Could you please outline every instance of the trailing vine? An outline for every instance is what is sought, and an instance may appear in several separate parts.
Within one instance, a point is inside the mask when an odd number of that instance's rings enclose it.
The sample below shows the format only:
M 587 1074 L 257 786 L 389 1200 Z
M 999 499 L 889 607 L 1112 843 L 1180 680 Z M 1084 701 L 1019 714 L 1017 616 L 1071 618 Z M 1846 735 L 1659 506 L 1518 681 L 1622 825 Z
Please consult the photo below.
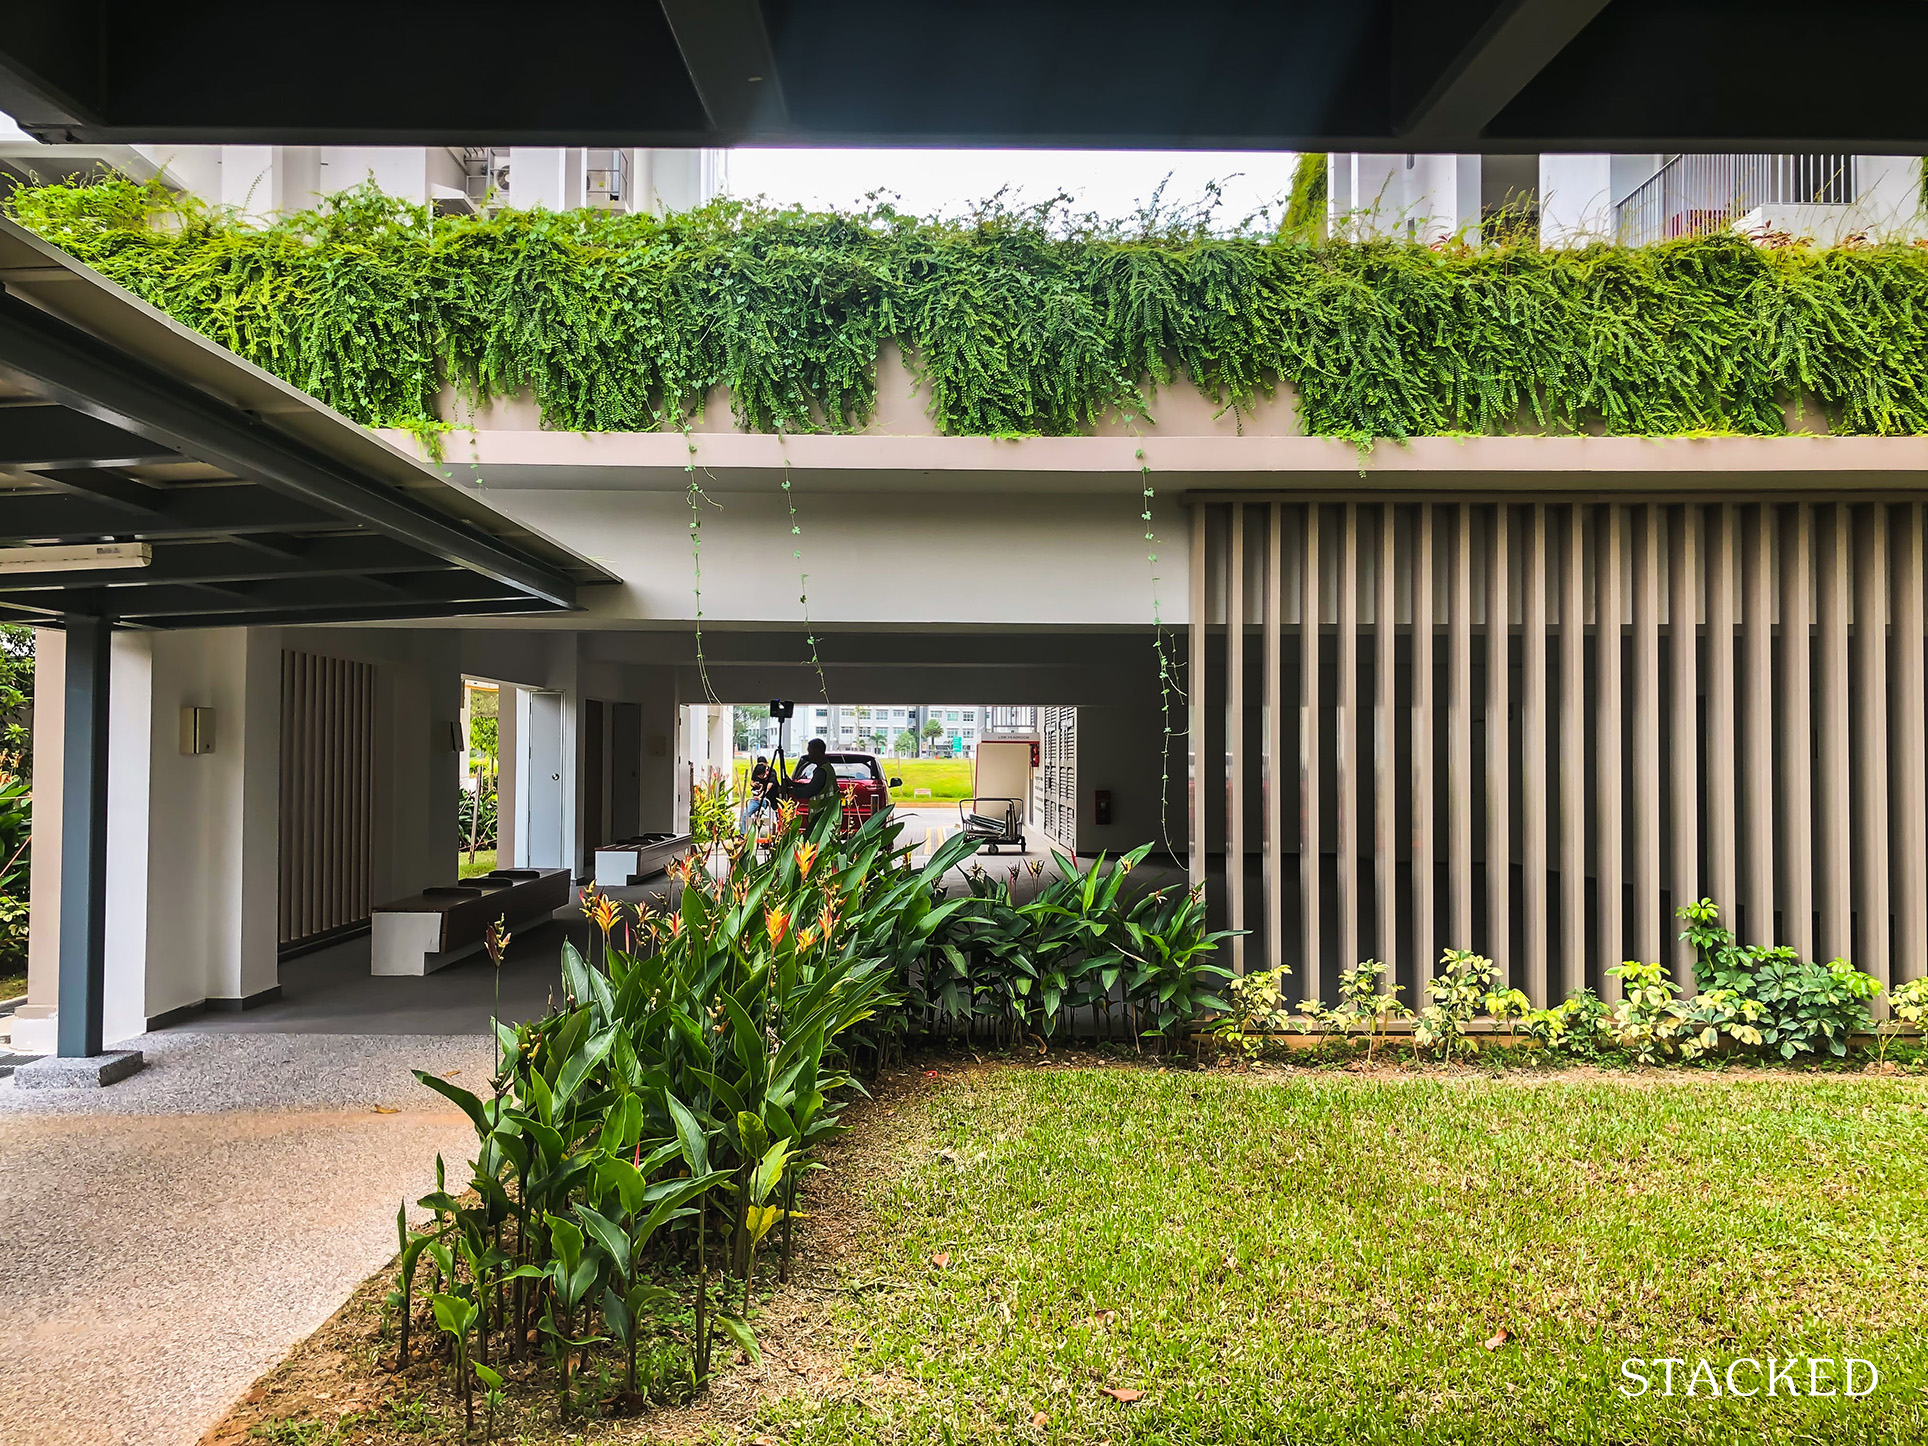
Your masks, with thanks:
M 1573 429 L 1632 435 L 1786 432 L 1789 403 L 1816 402 L 1833 431 L 1867 434 L 1928 433 L 1928 250 L 1909 245 L 1764 246 L 1727 234 L 1645 246 L 1542 251 L 1528 242 L 1442 248 L 1273 234 L 1210 235 L 1194 222 L 1098 226 L 1057 209 L 986 206 L 965 219 L 921 220 L 884 205 L 853 213 L 777 210 L 729 199 L 667 218 L 590 211 L 443 217 L 363 188 L 266 224 L 124 179 L 18 189 L 6 204 L 16 219 L 221 344 L 368 425 L 436 426 L 451 388 L 473 404 L 529 392 L 549 428 L 590 431 L 676 429 L 721 386 L 741 427 L 765 432 L 860 428 L 875 406 L 879 347 L 895 340 L 929 386 L 934 424 L 946 434 L 1075 434 L 1133 407 L 1139 389 L 1185 377 L 1215 404 L 1242 408 L 1291 385 L 1307 432 L 1358 439 Z
M 810 617 L 807 590 L 808 573 L 804 569 L 800 542 L 801 530 L 794 502 L 790 459 L 786 450 L 783 454 L 783 477 L 781 486 L 789 514 L 791 536 L 796 540 L 793 546 L 793 557 L 799 568 L 799 600 L 812 664 L 816 672 L 823 701 L 828 705 L 830 698 Z
M 708 500 L 697 481 L 696 470 L 697 448 L 692 430 L 686 420 L 682 428 L 686 443 L 688 456 L 685 465 L 688 503 L 691 517 L 689 528 L 691 538 L 694 579 L 694 625 L 695 647 L 699 679 L 707 699 L 713 704 L 720 702 L 708 676 L 702 640 L 702 621 L 701 522 L 699 501 Z

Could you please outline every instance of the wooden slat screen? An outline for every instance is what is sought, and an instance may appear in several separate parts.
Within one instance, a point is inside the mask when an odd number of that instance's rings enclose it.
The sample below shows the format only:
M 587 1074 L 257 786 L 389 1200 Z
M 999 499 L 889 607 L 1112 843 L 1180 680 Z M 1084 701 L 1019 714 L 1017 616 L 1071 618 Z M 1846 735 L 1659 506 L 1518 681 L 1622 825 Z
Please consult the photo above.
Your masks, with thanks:
M 281 713 L 279 880 L 279 942 L 286 947 L 362 922 L 370 914 L 370 849 L 373 782 L 374 666 L 303 652 L 282 652 Z
M 1790 944 L 1809 957 L 1845 956 L 1883 982 L 1921 976 L 1928 964 L 1928 656 L 1924 503 L 1915 500 L 1345 501 L 1261 498 L 1195 504 L 1190 655 L 1193 876 L 1206 879 L 1205 852 L 1255 856 L 1264 887 L 1209 878 L 1225 924 L 1248 932 L 1238 953 L 1249 968 L 1276 957 L 1296 970 L 1292 988 L 1333 997 L 1337 970 L 1371 955 L 1393 966 L 1410 1002 L 1446 945 L 1479 949 L 1540 1006 L 1584 985 L 1615 998 L 1608 968 L 1629 957 L 1664 961 L 1687 983 L 1693 967 L 1672 912 L 1678 902 L 1708 894 L 1745 940 Z M 1205 747 L 1208 692 L 1248 721 Z

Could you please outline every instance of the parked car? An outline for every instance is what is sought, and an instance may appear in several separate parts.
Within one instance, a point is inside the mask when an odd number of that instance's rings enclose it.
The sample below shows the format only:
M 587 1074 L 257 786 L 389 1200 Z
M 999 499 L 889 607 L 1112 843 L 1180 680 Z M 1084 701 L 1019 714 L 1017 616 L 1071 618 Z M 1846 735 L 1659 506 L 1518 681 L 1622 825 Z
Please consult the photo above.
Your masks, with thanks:
M 838 780 L 846 829 L 853 829 L 890 802 L 889 788 L 902 786 L 902 778 L 886 778 L 875 754 L 855 752 L 831 752 L 825 756 Z

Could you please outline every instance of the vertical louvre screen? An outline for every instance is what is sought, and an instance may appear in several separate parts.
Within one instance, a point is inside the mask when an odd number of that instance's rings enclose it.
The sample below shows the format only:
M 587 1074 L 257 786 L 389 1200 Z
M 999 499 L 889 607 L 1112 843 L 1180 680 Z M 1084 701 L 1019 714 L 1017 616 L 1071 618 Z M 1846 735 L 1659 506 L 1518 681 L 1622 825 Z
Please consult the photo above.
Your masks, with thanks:
M 1923 504 L 1914 501 L 1336 502 L 1293 500 L 1200 504 L 1191 691 L 1244 712 L 1268 759 L 1298 759 L 1299 769 L 1269 772 L 1284 798 L 1228 785 L 1242 764 L 1236 753 L 1193 755 L 1227 772 L 1194 785 L 1226 797 L 1234 815 L 1212 841 L 1258 858 L 1265 885 L 1254 891 L 1214 882 L 1228 927 L 1245 930 L 1245 966 L 1292 965 L 1295 987 L 1331 997 L 1339 968 L 1376 956 L 1414 999 L 1445 946 L 1477 948 L 1542 1007 L 1583 986 L 1616 997 L 1607 969 L 1629 957 L 1664 961 L 1690 981 L 1692 958 L 1677 942 L 1676 905 L 1707 894 L 1742 939 L 1848 959 L 1886 983 L 1921 976 L 1928 951 L 1928 785 Z
M 1040 709 L 1043 779 L 1041 824 L 1048 836 L 1068 852 L 1075 853 L 1077 828 L 1076 741 L 1076 708 L 1047 707 Z
M 282 653 L 281 707 L 279 882 L 279 941 L 284 948 L 363 921 L 370 914 L 369 875 L 373 773 L 374 666 L 286 650 Z

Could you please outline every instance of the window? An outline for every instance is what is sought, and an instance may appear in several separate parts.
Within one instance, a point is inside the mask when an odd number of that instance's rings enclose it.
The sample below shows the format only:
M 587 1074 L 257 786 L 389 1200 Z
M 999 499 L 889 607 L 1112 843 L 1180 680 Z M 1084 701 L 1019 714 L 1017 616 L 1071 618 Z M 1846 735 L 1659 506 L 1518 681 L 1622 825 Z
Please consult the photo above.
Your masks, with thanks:
M 976 710 L 965 710 L 963 714 L 963 721 L 968 724 L 974 724 L 976 720 Z
M 959 714 L 957 710 L 949 710 L 946 714 L 946 720 L 950 722 L 957 722 L 959 718 Z

